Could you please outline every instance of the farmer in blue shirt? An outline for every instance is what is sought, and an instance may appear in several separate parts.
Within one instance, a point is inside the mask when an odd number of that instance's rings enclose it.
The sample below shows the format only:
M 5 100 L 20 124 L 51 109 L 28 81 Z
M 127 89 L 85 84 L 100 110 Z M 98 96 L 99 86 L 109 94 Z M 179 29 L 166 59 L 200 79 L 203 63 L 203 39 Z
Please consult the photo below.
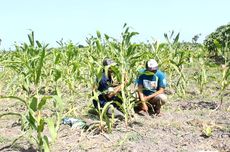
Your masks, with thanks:
M 121 83 L 120 85 L 115 85 L 112 78 L 112 74 L 113 72 L 111 67 L 116 65 L 116 64 L 113 60 L 109 59 L 105 59 L 103 62 L 104 69 L 105 68 L 109 68 L 108 69 L 108 71 L 107 75 L 106 75 L 105 69 L 103 70 L 102 77 L 99 81 L 97 90 L 100 92 L 99 97 L 98 95 L 98 100 L 101 108 L 105 106 L 106 103 L 112 101 L 116 101 L 122 104 L 122 100 L 118 97 L 119 92 L 120 93 L 122 87 Z M 119 106 L 114 103 L 112 104 L 114 107 L 114 116 L 116 117 L 123 118 L 124 116 L 124 114 L 119 110 Z M 97 108 L 98 108 L 98 102 L 95 100 L 93 100 L 94 107 Z M 112 109 L 110 106 L 107 112 L 110 115 L 112 115 Z
M 139 76 L 138 83 L 138 94 L 141 101 L 141 109 L 146 112 L 148 112 L 150 107 L 153 107 L 153 109 L 156 115 L 159 115 L 160 113 L 161 106 L 166 103 L 167 97 L 164 93 L 164 92 L 166 85 L 166 81 L 165 74 L 161 71 L 158 68 L 158 64 L 154 59 L 150 59 L 150 60 L 146 62 L 146 70 Z

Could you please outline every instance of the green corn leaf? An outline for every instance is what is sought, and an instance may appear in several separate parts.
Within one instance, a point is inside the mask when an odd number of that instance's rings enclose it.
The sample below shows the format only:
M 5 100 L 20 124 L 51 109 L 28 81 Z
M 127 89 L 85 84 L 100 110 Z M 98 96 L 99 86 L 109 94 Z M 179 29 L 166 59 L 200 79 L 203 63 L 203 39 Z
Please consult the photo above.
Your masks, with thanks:
M 97 67 L 97 76 L 96 76 L 98 80 L 100 80 L 102 79 L 102 73 L 103 69 L 99 67 L 98 69 Z M 100 81 L 98 81 L 98 82 L 99 82 Z
M 22 115 L 21 120 L 21 130 L 27 130 L 28 129 L 28 125 L 27 116 L 26 115 Z
M 174 30 L 171 31 L 170 40 L 174 34 Z
M 45 59 L 45 49 L 43 48 L 41 53 L 40 56 L 39 63 L 36 70 L 36 77 L 35 84 L 38 84 L 41 76 L 41 72 L 43 67 L 44 57 Z
M 137 54 L 137 55 L 132 56 L 130 59 L 131 61 L 134 60 L 139 59 L 142 55 Z
M 42 48 L 42 46 L 40 42 L 38 41 L 36 41 L 37 46 L 40 48 Z
M 72 65 L 73 66 L 72 71 L 73 73 L 78 69 L 80 68 L 80 64 L 77 62 L 73 62 Z
M 38 99 L 35 97 L 34 96 L 31 100 L 29 107 L 34 111 L 38 111 L 37 110 L 38 104 L 37 106 L 38 102 Z
M 45 49 L 50 45 L 48 44 L 46 44 L 42 47 Z M 51 51 L 53 49 L 49 48 L 51 49 L 47 49 L 47 51 Z
M 100 40 L 101 39 L 101 35 L 100 31 L 96 31 L 97 36 Z
M 45 152 L 50 152 L 49 141 L 47 136 L 44 136 L 42 140 L 43 141 L 44 151 Z
M 61 78 L 61 72 L 62 74 L 61 70 L 57 69 L 55 69 L 53 70 L 54 74 L 53 72 L 54 80 L 56 81 Z
M 173 44 L 174 44 L 178 42 L 180 33 L 178 33 L 174 40 Z
M 177 63 L 174 63 L 171 61 L 170 65 L 175 69 L 178 74 L 182 74 L 181 73 L 179 69 L 176 64 Z
M 30 44 L 33 48 L 34 46 L 34 32 L 32 30 L 31 34 L 28 35 L 28 40 L 29 38 Z
M 128 57 L 135 52 L 135 45 L 130 45 L 127 51 L 126 57 L 127 56 Z
M 124 31 L 123 36 L 127 36 L 126 35 L 128 32 L 129 31 L 129 27 L 128 27 L 125 29 L 125 33 Z
M 170 42 L 167 34 L 165 33 L 164 32 L 164 36 L 168 43 L 170 44 Z
M 59 64 L 61 60 L 61 53 L 57 53 L 59 54 L 55 55 L 55 59 L 54 64 Z
M 18 140 L 23 138 L 27 132 L 23 132 L 22 134 L 15 138 L 11 144 L 12 147 Z
M 106 41 L 108 41 L 110 37 L 106 34 L 104 34 Z
M 21 117 L 23 116 L 19 113 L 11 112 L 6 112 L 8 113 L 4 113 L 0 114 L 0 118 L 4 116 L 12 115 Z
M 60 96 L 58 95 L 60 94 L 53 96 L 53 98 L 54 98 L 56 102 L 54 103 L 56 108 L 57 105 L 58 107 L 62 112 L 62 110 L 64 106 L 64 104 Z
M 127 23 L 124 23 L 123 27 L 124 29 L 127 25 Z
M 24 104 L 27 108 L 27 102 L 21 98 L 14 96 L 0 96 L 0 100 L 1 99 L 5 98 L 16 99 L 22 102 L 23 104 L 24 102 Z
M 47 100 L 53 98 L 50 96 L 44 96 L 41 100 L 38 105 L 38 110 L 41 110 L 44 105 L 45 105 Z
M 101 53 L 102 49 L 102 46 L 99 40 L 97 38 L 96 43 L 97 48 Z
M 131 32 L 131 34 L 129 36 L 130 38 L 134 36 L 140 34 L 137 32 Z
M 29 113 L 26 117 L 28 122 L 29 122 L 29 126 L 34 129 L 37 130 L 38 129 L 36 120 L 34 111 L 31 109 L 29 109 Z
M 106 113 L 109 107 L 112 102 L 107 102 L 102 109 L 101 116 L 99 117 L 103 118 L 101 117 L 106 116 Z
M 22 89 L 28 93 L 29 93 L 29 87 L 26 83 L 22 85 Z
M 48 125 L 49 131 L 53 142 L 54 140 L 55 142 L 55 140 L 57 136 L 57 130 L 55 129 L 55 125 L 52 119 L 46 119 L 46 121 Z
M 44 119 L 40 119 L 40 122 L 38 122 L 38 128 L 37 132 L 43 132 L 45 124 L 45 123 Z
M 113 101 L 124 113 L 125 110 L 121 103 L 117 101 Z

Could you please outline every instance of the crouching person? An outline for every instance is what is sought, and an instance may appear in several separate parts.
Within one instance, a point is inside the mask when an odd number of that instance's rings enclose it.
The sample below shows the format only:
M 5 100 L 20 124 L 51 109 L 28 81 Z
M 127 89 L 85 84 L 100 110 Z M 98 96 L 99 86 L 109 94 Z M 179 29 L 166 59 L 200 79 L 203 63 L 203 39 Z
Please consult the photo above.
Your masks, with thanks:
M 116 64 L 113 60 L 109 59 L 105 59 L 103 62 L 104 69 L 102 74 L 102 78 L 99 80 L 97 89 L 100 93 L 98 97 L 98 101 L 94 100 L 93 101 L 94 107 L 98 109 L 98 102 L 99 100 L 100 107 L 103 108 L 107 102 L 113 101 L 112 104 L 112 105 L 114 108 L 109 107 L 107 112 L 108 116 L 111 116 L 114 111 L 114 113 L 115 118 L 123 119 L 124 118 L 124 114 L 121 111 L 119 107 L 116 103 L 122 104 L 122 100 L 119 97 L 120 92 L 122 87 L 122 84 L 118 85 L 114 84 L 114 82 L 112 76 L 113 73 L 112 66 L 115 66 Z M 105 68 L 108 68 L 108 73 L 106 74 Z
M 160 110 L 162 105 L 164 105 L 167 100 L 167 96 L 164 93 L 164 92 L 166 85 L 166 81 L 165 74 L 161 71 L 158 68 L 158 64 L 154 59 L 150 59 L 150 60 L 146 62 L 146 70 L 139 76 L 138 83 L 138 92 L 139 98 L 141 102 L 139 105 L 142 111 L 147 112 L 151 112 L 148 110 L 152 110 L 153 108 L 153 112 L 157 115 L 160 116 Z

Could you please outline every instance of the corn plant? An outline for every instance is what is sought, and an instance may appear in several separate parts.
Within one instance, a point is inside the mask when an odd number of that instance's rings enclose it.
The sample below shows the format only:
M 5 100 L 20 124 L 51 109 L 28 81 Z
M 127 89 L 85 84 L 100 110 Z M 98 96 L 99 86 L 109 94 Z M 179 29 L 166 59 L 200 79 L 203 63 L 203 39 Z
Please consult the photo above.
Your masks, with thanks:
M 221 88 L 219 94 L 220 99 L 220 103 L 218 107 L 216 109 L 222 108 L 221 107 L 223 103 L 224 96 L 224 92 L 226 89 L 230 84 L 230 62 L 226 65 L 226 64 L 221 66 L 222 75 L 221 80 L 218 82 L 221 84 Z
M 122 85 L 121 92 L 121 98 L 123 102 L 121 107 L 125 115 L 125 123 L 128 127 L 128 123 L 132 115 L 135 102 L 132 102 L 132 96 L 129 91 L 129 85 L 132 81 L 133 77 L 134 77 L 132 73 L 135 73 L 136 69 L 135 68 L 136 63 L 140 60 L 142 53 L 137 51 L 140 45 L 136 44 L 132 44 L 131 42 L 131 38 L 139 33 L 135 32 L 131 32 L 128 30 L 130 30 L 125 23 L 124 27 L 124 31 L 121 35 L 122 39 L 121 43 L 111 38 L 111 41 L 108 36 L 106 38 L 109 49 L 110 48 L 112 55 L 118 64 L 119 65 L 118 69 L 119 70 L 115 72 L 115 74 L 118 80 L 121 84 Z M 128 83 L 125 82 L 128 81 Z
M 19 136 L 19 138 L 14 141 L 14 143 L 19 139 L 24 136 L 25 136 L 30 139 L 33 144 L 34 140 L 36 144 L 39 151 L 50 151 L 50 143 L 55 141 L 60 123 L 61 119 L 61 115 L 62 111 L 63 103 L 60 97 L 61 96 L 55 95 L 57 96 L 42 96 L 44 97 L 33 96 L 26 100 L 18 97 L 12 96 L 1 96 L 0 99 L 8 98 L 11 99 L 17 99 L 15 100 L 22 102 L 25 107 L 25 112 L 23 113 L 10 112 L 6 113 L 0 114 L 0 118 L 7 115 L 14 115 L 19 117 L 21 121 L 21 128 L 23 132 L 23 136 Z M 53 102 L 55 114 L 55 118 L 47 118 L 45 117 L 43 112 L 41 111 L 45 108 L 44 107 L 48 101 L 52 101 Z M 48 124 L 49 132 L 50 130 L 51 139 L 47 138 L 49 137 L 43 133 L 46 124 Z M 35 131 L 36 135 L 34 136 L 33 132 L 34 133 Z
M 34 86 L 33 91 L 34 89 L 33 93 L 38 91 L 42 77 L 43 71 L 45 70 L 43 66 L 45 62 L 46 54 L 49 50 L 48 48 L 47 50 L 48 45 L 44 45 L 43 47 L 39 41 L 35 41 L 34 37 L 34 33 L 32 31 L 32 33 L 28 35 L 29 40 L 30 44 L 29 45 L 25 43 L 21 46 L 16 46 L 16 50 L 13 54 L 13 58 L 10 60 L 5 61 L 6 67 L 9 67 L 19 75 L 23 75 L 24 82 L 21 87 L 29 94 L 31 94 L 30 90 L 32 86 Z
M 129 28 L 126 28 L 126 24 L 124 27 L 124 31 L 122 34 L 122 41 L 120 42 L 113 38 L 105 34 L 105 39 L 102 38 L 101 33 L 97 30 L 97 37 L 92 37 L 86 40 L 90 44 L 88 48 L 87 62 L 84 63 L 88 68 L 89 76 L 88 81 L 90 81 L 90 84 L 94 89 L 96 84 L 95 85 L 96 76 L 100 80 L 103 68 L 101 65 L 103 58 L 107 57 L 111 58 L 117 62 L 118 66 L 112 68 L 114 72 L 114 78 L 122 85 L 121 92 L 121 96 L 118 96 L 122 99 L 123 103 L 121 106 L 118 102 L 117 104 L 124 113 L 125 117 L 126 126 L 128 125 L 129 119 L 132 115 L 134 105 L 133 98 L 130 92 L 129 85 L 132 81 L 134 71 L 136 71 L 135 67 L 136 63 L 140 60 L 142 53 L 137 52 L 139 45 L 131 43 L 131 38 L 135 35 L 139 33 L 135 32 L 129 32 Z M 101 127 L 104 121 L 109 125 L 113 124 L 113 120 L 108 118 L 104 116 L 104 113 L 110 105 L 104 107 L 98 111 L 100 120 Z M 93 100 L 97 100 L 98 93 L 94 90 L 93 94 L 94 94 Z M 126 86 L 125 83 L 128 79 L 129 82 Z M 97 107 L 100 107 L 99 103 Z M 106 71 L 108 70 L 104 69 L 106 73 Z M 126 71 L 130 71 L 129 73 Z
M 214 40 L 214 42 L 217 48 L 217 51 L 220 53 L 224 60 L 224 64 L 222 65 L 221 66 L 221 70 L 222 76 L 220 80 L 219 81 L 220 85 L 221 83 L 221 88 L 219 93 L 220 99 L 220 103 L 218 107 L 215 109 L 217 109 L 221 108 L 223 101 L 224 96 L 224 92 L 229 85 L 230 83 L 230 63 L 229 58 L 230 60 L 230 56 L 229 51 L 230 53 L 229 47 L 229 43 L 226 42 L 225 47 L 221 46 L 219 42 L 220 41 Z
M 104 57 L 99 57 L 98 54 L 102 50 L 103 46 L 99 42 L 99 37 L 97 38 L 92 37 L 87 40 L 87 42 L 89 45 L 87 49 L 80 57 L 82 62 L 81 63 L 81 72 L 82 78 L 79 78 L 85 85 L 92 89 L 92 92 L 89 93 L 89 99 L 91 103 L 93 99 L 94 100 L 98 102 L 98 107 L 96 110 L 98 114 L 99 120 L 99 122 L 94 122 L 94 127 L 98 127 L 101 132 L 106 131 L 111 132 L 112 130 L 112 125 L 114 120 L 109 118 L 106 114 L 111 102 L 108 102 L 104 107 L 100 107 L 100 104 L 98 99 L 99 93 L 97 90 L 98 83 L 99 82 L 95 80 L 99 80 L 102 78 L 102 74 L 103 68 L 101 64 L 102 62 L 102 58 L 101 60 L 99 59 Z M 97 41 L 97 46 L 96 44 Z
M 90 68 L 88 68 L 89 74 L 88 84 L 90 85 L 92 89 L 92 93 L 93 95 L 90 99 L 90 103 L 93 100 L 97 101 L 97 106 L 98 108 L 96 110 L 98 114 L 99 118 L 99 122 L 94 125 L 98 127 L 100 131 L 106 131 L 108 128 L 108 132 L 111 132 L 114 122 L 114 114 L 110 119 L 107 115 L 108 108 L 110 107 L 112 102 L 108 102 L 102 107 L 101 108 L 100 103 L 98 99 L 99 93 L 96 89 L 96 88 L 98 85 L 98 81 L 96 81 L 96 79 L 100 80 L 102 76 L 102 72 L 103 68 L 100 63 L 96 62 L 93 58 L 93 57 L 88 59 L 88 62 L 84 63 Z
M 213 132 L 213 128 L 212 130 L 211 126 L 207 125 L 204 125 L 203 128 L 202 132 L 205 137 L 209 137 L 212 136 Z
M 137 70 L 133 68 L 139 58 L 142 54 L 137 52 L 136 50 L 138 49 L 139 45 L 137 44 L 132 44 L 131 42 L 131 38 L 139 33 L 135 32 L 129 32 L 129 27 L 126 27 L 126 23 L 124 26 L 124 31 L 122 34 L 122 40 L 120 50 L 120 57 L 118 58 L 120 62 L 121 65 L 120 70 L 122 75 L 121 76 L 121 82 L 123 86 L 125 86 L 125 82 L 127 79 L 131 79 L 127 81 L 132 82 L 132 74 L 131 76 L 130 73 L 127 73 L 127 71 L 135 71 Z M 126 126 L 128 126 L 128 122 L 132 115 L 132 110 L 134 106 L 134 102 L 132 102 L 130 94 L 126 93 L 128 92 L 127 89 L 128 88 L 126 85 L 126 87 L 122 87 L 121 91 L 122 95 L 123 104 L 123 108 L 125 115 L 125 120 Z M 126 98 L 126 94 L 128 95 Z
M 200 93 L 203 94 L 204 89 L 206 84 L 208 83 L 207 78 L 206 69 L 204 61 L 201 59 L 200 58 L 201 69 L 200 69 L 201 71 L 194 73 L 194 79 L 197 81 L 199 88 Z
M 8 60 L 4 62 L 8 68 L 12 68 L 14 72 L 22 78 L 21 87 L 27 94 L 24 100 L 17 96 L 5 96 L 0 98 L 6 98 L 15 99 L 23 103 L 26 109 L 24 114 L 16 113 L 11 113 L 1 114 L 1 116 L 10 115 L 16 115 L 20 116 L 21 123 L 22 127 L 22 130 L 26 131 L 29 137 L 36 142 L 37 148 L 41 151 L 46 150 L 44 151 L 49 151 L 49 147 L 50 141 L 47 136 L 42 133 L 47 122 L 53 141 L 56 137 L 58 128 L 60 121 L 62 110 L 60 110 L 62 107 L 62 102 L 59 96 L 43 96 L 39 95 L 39 89 L 41 85 L 43 78 L 43 74 L 47 72 L 45 72 L 44 65 L 46 61 L 47 53 L 50 49 L 47 49 L 47 45 L 42 46 L 39 41 L 35 41 L 34 36 L 33 32 L 28 35 L 29 40 L 30 44 L 29 45 L 25 43 L 21 46 L 16 46 L 16 50 L 13 54 L 13 60 L 15 61 Z M 56 112 L 56 118 L 53 119 L 44 117 L 42 112 L 43 108 L 47 101 L 49 101 L 52 100 L 54 104 L 54 109 L 56 109 L 55 114 Z M 37 136 L 34 137 L 31 133 L 35 131 Z M 31 92 L 31 86 L 34 86 L 34 90 Z
M 161 62 L 163 66 L 169 66 L 167 67 L 166 68 L 166 72 L 168 72 L 169 76 L 169 82 L 173 82 L 174 81 L 174 84 L 170 84 L 170 87 L 174 87 L 176 88 L 176 92 L 180 95 L 185 95 L 185 89 L 187 85 L 187 82 L 184 70 L 184 66 L 187 64 L 190 57 L 190 52 L 187 52 L 179 49 L 179 42 L 178 44 L 179 36 L 179 32 L 173 39 L 174 31 L 172 31 L 169 37 L 168 34 L 164 34 L 166 40 L 167 40 L 169 48 L 167 52 L 167 56 L 166 57 L 162 56 L 162 58 L 165 60 Z M 172 80 L 173 78 L 173 81 Z

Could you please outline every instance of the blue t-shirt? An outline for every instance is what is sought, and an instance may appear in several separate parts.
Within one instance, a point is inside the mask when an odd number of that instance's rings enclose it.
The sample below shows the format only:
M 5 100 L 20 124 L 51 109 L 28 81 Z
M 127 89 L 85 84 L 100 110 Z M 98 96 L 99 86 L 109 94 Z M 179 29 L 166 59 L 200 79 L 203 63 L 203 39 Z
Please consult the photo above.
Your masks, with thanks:
M 139 77 L 138 81 L 138 85 L 142 85 L 143 87 L 143 94 L 146 96 L 150 95 L 154 93 L 160 89 L 161 88 L 165 88 L 167 84 L 166 83 L 166 79 L 165 75 L 162 71 L 158 70 L 157 71 L 156 73 L 151 73 L 153 72 L 146 71 L 142 74 Z

